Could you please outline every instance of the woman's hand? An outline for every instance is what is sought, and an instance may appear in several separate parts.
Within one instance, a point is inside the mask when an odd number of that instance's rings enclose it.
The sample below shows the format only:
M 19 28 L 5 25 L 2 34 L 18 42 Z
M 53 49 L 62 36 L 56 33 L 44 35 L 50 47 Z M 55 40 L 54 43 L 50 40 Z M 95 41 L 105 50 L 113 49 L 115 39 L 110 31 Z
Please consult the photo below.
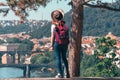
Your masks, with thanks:
M 52 45 L 49 50 L 52 51 L 54 50 L 54 47 Z

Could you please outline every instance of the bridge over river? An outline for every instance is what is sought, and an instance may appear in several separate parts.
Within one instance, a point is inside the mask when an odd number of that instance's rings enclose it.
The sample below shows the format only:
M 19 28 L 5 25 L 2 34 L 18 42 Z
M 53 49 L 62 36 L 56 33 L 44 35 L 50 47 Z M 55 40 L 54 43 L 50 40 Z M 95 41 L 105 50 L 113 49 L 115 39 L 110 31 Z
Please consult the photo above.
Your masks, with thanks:
M 53 68 L 57 66 L 53 65 L 43 65 L 45 64 L 41 65 L 43 64 L 38 65 L 30 64 L 0 64 L 0 68 L 5 67 L 10 67 L 23 69 L 23 72 L 24 78 L 0 78 L 0 80 L 120 80 L 120 77 L 78 77 L 64 78 L 58 78 L 60 79 L 52 77 L 44 78 L 30 78 L 30 73 L 31 75 L 30 71 L 37 68 L 47 67 L 48 68 Z
M 40 69 L 46 68 L 46 69 L 50 68 L 49 69 L 51 68 L 52 69 L 56 67 L 55 65 L 51 65 L 43 64 L 45 65 L 42 64 L 38 65 L 37 63 L 37 65 L 24 62 L 24 63 L 19 62 L 21 61 L 21 55 L 26 56 L 26 53 L 28 55 L 32 55 L 33 53 L 32 52 L 22 51 L 0 51 L 0 68 L 9 67 L 14 68 L 18 68 L 23 70 L 23 77 L 26 78 L 30 78 L 31 76 L 31 71 L 37 69 L 37 68 Z M 9 63 L 4 64 L 3 65 L 2 60 L 5 60 L 1 57 L 5 54 L 7 54 L 11 56 L 10 60 L 13 62 Z M 26 60 L 28 58 L 25 58 L 25 62 Z M 16 62 L 17 59 L 17 64 Z M 17 57 L 16 55 L 17 53 Z
M 31 52 L 17 51 L 18 52 L 14 51 L 0 51 L 0 68 L 5 67 L 19 68 L 23 70 L 23 77 L 25 78 L 7 78 L 1 79 L 0 77 L 0 80 L 120 80 L 120 77 L 112 77 L 108 78 L 100 77 L 78 77 L 66 78 L 62 79 L 64 78 L 60 79 L 57 79 L 53 77 L 54 78 L 49 77 L 51 78 L 30 78 L 31 74 L 31 70 L 35 70 L 34 69 L 46 67 L 47 68 L 54 68 L 57 66 L 53 65 L 43 65 L 45 64 L 41 65 L 43 64 L 38 65 L 32 64 L 20 64 L 20 55 L 23 54 L 27 54 L 25 53 L 29 54 Z M 13 55 L 13 63 L 11 64 L 3 64 L 1 63 L 2 59 L 1 57 L 5 54 L 6 54 L 6 53 L 11 55 L 12 57 Z M 18 59 L 17 57 L 18 63 L 19 64 L 15 64 L 15 58 L 16 60 L 15 56 L 16 52 L 18 55 Z
M 26 78 L 30 78 L 31 74 L 30 76 L 31 72 L 31 70 L 32 70 L 39 68 L 40 69 L 47 68 L 45 69 L 50 68 L 55 68 L 56 66 L 55 65 L 51 65 L 41 64 L 35 65 L 37 64 L 0 64 L 0 68 L 5 67 L 19 68 L 23 70 L 23 77 Z

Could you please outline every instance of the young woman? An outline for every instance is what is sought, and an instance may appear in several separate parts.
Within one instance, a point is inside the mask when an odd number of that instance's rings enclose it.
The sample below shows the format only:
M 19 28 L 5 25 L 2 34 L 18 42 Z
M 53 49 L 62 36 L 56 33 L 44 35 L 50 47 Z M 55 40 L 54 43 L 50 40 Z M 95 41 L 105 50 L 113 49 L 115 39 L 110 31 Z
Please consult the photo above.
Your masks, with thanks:
M 57 69 L 58 75 L 57 73 L 56 78 L 63 78 L 65 75 L 67 79 L 68 78 L 71 76 L 69 76 L 68 63 L 66 55 L 68 47 L 68 41 L 69 39 L 67 41 L 67 39 L 63 41 L 58 40 L 60 39 L 57 40 L 56 36 L 57 38 L 57 31 L 59 31 L 60 34 L 59 28 L 60 29 L 59 27 L 61 26 L 65 28 L 68 34 L 68 27 L 65 23 L 65 21 L 63 21 L 64 14 L 63 13 L 61 10 L 56 10 L 52 12 L 51 15 L 52 19 L 51 32 L 51 49 L 55 51 L 54 52 L 56 59 Z M 62 63 L 64 63 L 65 71 L 66 69 L 66 74 L 64 74 L 63 66 Z M 55 29 L 57 28 L 58 30 Z M 64 35 L 64 30 L 63 33 Z M 58 35 L 59 37 L 59 34 Z

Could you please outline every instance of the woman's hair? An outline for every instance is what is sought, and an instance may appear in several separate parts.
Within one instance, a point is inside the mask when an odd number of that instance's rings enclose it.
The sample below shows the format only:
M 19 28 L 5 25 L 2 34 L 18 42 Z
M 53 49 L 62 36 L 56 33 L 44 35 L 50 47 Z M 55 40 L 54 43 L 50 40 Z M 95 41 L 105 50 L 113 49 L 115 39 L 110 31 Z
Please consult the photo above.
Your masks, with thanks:
M 65 23 L 65 21 L 63 20 L 59 22 L 59 26 L 63 26 Z

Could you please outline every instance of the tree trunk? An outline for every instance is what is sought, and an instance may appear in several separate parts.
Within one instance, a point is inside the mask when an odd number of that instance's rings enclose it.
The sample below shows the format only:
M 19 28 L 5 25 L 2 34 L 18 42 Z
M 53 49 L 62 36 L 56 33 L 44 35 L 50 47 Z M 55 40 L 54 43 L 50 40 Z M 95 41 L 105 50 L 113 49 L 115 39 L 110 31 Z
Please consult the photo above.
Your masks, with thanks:
M 72 26 L 70 34 L 70 38 L 69 51 L 69 65 L 70 77 L 79 77 L 80 75 L 80 55 L 81 43 L 82 35 L 83 21 L 83 8 L 82 1 L 84 0 L 72 0 L 73 5 L 72 8 L 73 12 L 72 13 Z

